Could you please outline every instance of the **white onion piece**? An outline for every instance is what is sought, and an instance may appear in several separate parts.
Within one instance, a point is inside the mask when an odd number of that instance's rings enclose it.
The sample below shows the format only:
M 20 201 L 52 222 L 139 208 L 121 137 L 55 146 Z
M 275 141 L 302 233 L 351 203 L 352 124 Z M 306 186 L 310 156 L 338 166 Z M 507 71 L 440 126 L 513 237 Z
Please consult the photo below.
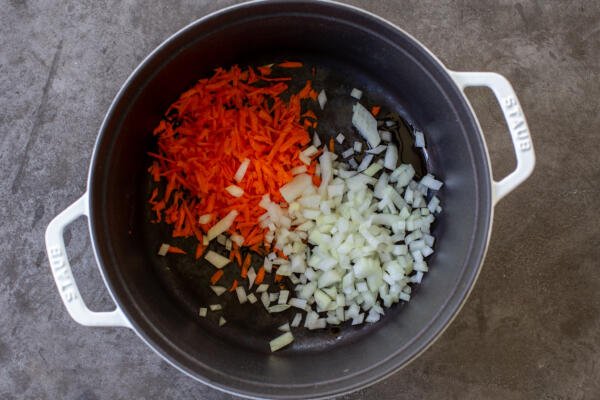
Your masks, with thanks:
M 415 147 L 420 148 L 426 147 L 425 146 L 425 141 L 423 133 L 420 131 L 416 131 L 414 132 L 415 138 Z
M 269 286 L 268 284 L 261 284 L 257 287 L 256 292 L 257 293 L 262 293 L 267 291 Z
M 238 186 L 234 185 L 230 185 L 225 188 L 225 189 L 228 193 L 235 197 L 240 197 L 244 194 L 244 190 Z
M 252 304 L 256 303 L 258 300 L 254 293 L 251 293 L 247 295 L 247 297 L 248 301 Z
M 307 302 L 305 299 L 295 298 L 291 298 L 288 303 L 290 306 L 295 307 L 301 309 L 305 309 Z
M 353 155 L 354 153 L 354 148 L 350 148 L 341 153 L 343 158 L 347 158 Z
M 280 331 L 284 332 L 288 332 L 292 329 L 290 329 L 290 324 L 288 323 L 282 325 L 277 328 Z
M 261 301 L 264 307 L 268 310 L 270 303 L 270 298 L 268 293 L 266 292 L 262 292 L 261 297 Z
M 380 136 L 383 141 L 387 142 L 391 142 L 392 138 L 392 136 L 390 132 L 388 131 L 379 131 Z
M 268 308 L 268 312 L 271 313 L 277 313 L 282 312 L 286 310 L 291 306 L 287 304 L 278 304 Z
M 213 305 L 209 305 L 209 307 L 211 311 L 215 311 L 222 310 L 222 305 L 220 304 L 211 304 Z
M 325 105 L 327 102 L 327 97 L 325 91 L 326 90 L 320 90 L 322 91 L 318 94 L 318 98 L 317 99 L 320 106 L 321 110 L 323 110 Z
M 300 313 L 296 313 L 290 325 L 292 327 L 297 327 L 300 325 L 302 318 L 302 314 Z
M 198 220 L 199 224 L 205 224 L 209 223 L 212 219 L 212 214 L 203 214 L 205 215 L 201 215 Z
M 352 125 L 358 130 L 361 135 L 369 144 L 373 148 L 379 145 L 381 139 L 377 130 L 377 121 L 367 109 L 359 103 L 358 103 L 353 106 Z
M 211 250 L 209 250 L 205 256 L 204 258 L 216 268 L 219 269 L 223 268 L 225 266 L 230 263 L 230 262 L 229 258 L 223 256 Z
M 247 300 L 247 296 L 244 287 L 240 286 L 237 286 L 235 290 L 240 304 L 244 304 Z
M 209 241 L 213 240 L 216 237 L 230 228 L 238 214 L 238 210 L 231 210 L 225 217 L 219 221 L 209 229 L 206 235 Z
M 372 154 L 377 155 L 382 153 L 386 150 L 388 146 L 384 145 L 380 145 L 378 146 L 366 151 L 368 154 Z
M 272 352 L 273 352 L 277 351 L 293 342 L 294 338 L 291 332 L 285 332 L 285 333 L 270 341 L 269 343 L 271 351 Z
M 221 286 L 210 286 L 210 287 L 217 296 L 221 296 L 227 289 L 225 287 Z
M 287 304 L 288 297 L 289 295 L 289 291 L 287 290 L 281 290 L 279 293 L 278 304 Z
M 360 172 L 366 170 L 371 164 L 374 156 L 372 154 L 368 154 L 363 157 L 363 158 L 357 169 Z
M 336 141 L 340 144 L 342 144 L 344 142 L 345 138 L 345 136 L 341 133 L 336 136 Z
M 207 313 L 207 311 L 208 311 L 206 307 L 200 307 L 199 310 L 199 316 L 202 317 L 206 317 Z
M 432 190 L 439 190 L 442 186 L 443 185 L 441 181 L 436 180 L 431 174 L 427 174 L 421 179 L 420 183 L 426 187 Z
M 389 170 L 393 170 L 396 168 L 398 159 L 398 151 L 397 147 L 393 144 L 388 144 L 387 149 L 385 156 L 384 163 L 385 168 Z
M 306 149 L 300 153 L 307 157 L 311 157 L 317 153 L 318 151 L 318 150 L 313 144 Z
M 252 288 L 253 285 L 257 275 L 253 267 L 250 267 L 247 273 L 247 276 L 249 284 L 249 289 Z
M 353 147 L 355 152 L 360 153 L 362 149 L 362 143 L 357 141 L 355 141 Z
M 360 90 L 356 88 L 353 88 L 350 94 L 350 96 L 358 100 L 362 97 L 363 92 Z
M 238 245 L 238 246 L 242 246 L 244 242 L 245 238 L 243 236 L 236 234 L 234 234 L 230 236 L 231 241 L 232 241 Z
M 295 176 L 293 180 L 288 183 L 280 188 L 280 192 L 283 198 L 289 203 L 293 201 L 299 197 L 308 187 L 312 185 L 312 179 L 309 175 L 305 174 L 301 174 L 296 176 Z
M 250 161 L 248 158 L 245 158 L 240 165 L 237 170 L 234 176 L 234 178 L 237 182 L 241 182 L 243 179 L 247 171 Z
M 290 171 L 292 175 L 297 175 L 308 172 L 307 171 L 307 166 L 305 165 L 301 165 L 303 166 L 299 166 L 295 167 Z
M 170 246 L 169 244 L 163 243 L 160 247 L 158 251 L 158 255 L 161 256 L 165 256 L 168 254 L 168 250 L 169 250 Z
M 315 147 L 320 147 L 322 143 L 316 131 L 315 133 L 314 131 L 313 138 L 312 142 Z
M 225 325 L 227 321 L 226 320 L 225 318 L 221 316 L 219 319 L 219 326 L 221 326 Z

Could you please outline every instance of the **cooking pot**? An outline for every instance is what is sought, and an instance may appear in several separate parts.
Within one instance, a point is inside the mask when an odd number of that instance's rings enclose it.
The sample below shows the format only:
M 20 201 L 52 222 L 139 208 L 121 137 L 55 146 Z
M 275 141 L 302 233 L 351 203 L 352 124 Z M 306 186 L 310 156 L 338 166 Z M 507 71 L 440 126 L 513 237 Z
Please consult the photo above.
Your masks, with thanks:
M 494 204 L 524 181 L 533 170 L 535 159 L 527 124 L 517 97 L 508 81 L 498 74 L 485 72 L 458 72 L 447 69 L 430 51 L 403 30 L 377 16 L 354 7 L 328 1 L 256 1 L 230 7 L 197 20 L 167 39 L 136 68 L 117 94 L 101 126 L 90 165 L 86 193 L 51 221 L 46 232 L 46 244 L 52 272 L 65 307 L 76 322 L 88 326 L 129 327 L 154 351 L 180 371 L 214 388 L 250 398 L 318 398 L 343 394 L 380 381 L 413 360 L 435 341 L 457 314 L 471 290 L 480 271 L 491 234 Z M 439 194 L 444 208 L 432 231 L 437 239 L 435 253 L 429 260 L 430 270 L 408 304 L 392 306 L 380 322 L 357 327 L 343 327 L 339 332 L 313 331 L 299 334 L 292 347 L 271 355 L 267 343 L 275 335 L 261 324 L 265 318 L 263 309 L 245 309 L 258 328 L 241 317 L 220 328 L 196 316 L 200 293 L 185 286 L 192 275 L 179 276 L 157 260 L 156 252 L 161 232 L 147 220 L 148 151 L 153 144 L 151 132 L 167 108 L 184 90 L 219 66 L 261 65 L 280 58 L 310 60 L 331 70 L 343 82 L 364 89 L 375 101 L 401 114 L 409 125 L 424 132 L 427 139 L 426 168 L 446 183 Z M 62 237 L 65 226 L 80 216 L 87 216 L 94 252 L 101 275 L 117 307 L 111 312 L 91 312 L 83 301 L 73 277 Z M 507 123 L 517 159 L 517 169 L 500 181 L 493 181 L 487 147 L 479 123 L 463 91 L 468 86 L 488 87 L 496 96 Z

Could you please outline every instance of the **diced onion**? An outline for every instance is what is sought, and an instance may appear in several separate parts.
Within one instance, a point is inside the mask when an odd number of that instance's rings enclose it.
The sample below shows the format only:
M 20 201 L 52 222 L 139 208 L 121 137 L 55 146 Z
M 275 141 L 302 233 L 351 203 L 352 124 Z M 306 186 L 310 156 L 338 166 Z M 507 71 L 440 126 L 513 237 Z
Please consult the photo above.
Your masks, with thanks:
M 199 316 L 202 317 L 206 317 L 207 313 L 207 308 L 205 307 L 200 307 L 199 310 Z
M 344 142 L 345 138 L 345 136 L 341 133 L 336 136 L 336 141 L 340 144 L 342 144 Z
M 367 109 L 359 103 L 358 103 L 353 106 L 353 111 L 352 122 L 354 126 L 369 144 L 373 148 L 380 144 L 381 139 L 377 130 L 377 121 Z
M 426 147 L 425 146 L 425 142 L 423 133 L 420 131 L 416 131 L 414 132 L 415 138 L 415 147 L 420 148 Z
M 251 293 L 247 295 L 247 297 L 248 301 L 252 304 L 256 303 L 258 299 L 257 298 L 254 293 Z
M 362 91 L 356 88 L 353 88 L 350 94 L 350 96 L 358 100 L 360 100 L 362 96 Z
M 291 332 L 285 332 L 285 333 L 270 341 L 269 343 L 271 351 L 272 352 L 273 352 L 277 351 L 293 342 L 294 338 Z
M 234 178 L 237 182 L 241 182 L 245 175 L 247 171 L 250 161 L 248 158 L 245 158 L 240 165 L 237 170 L 234 176 Z
M 219 326 L 221 326 L 225 325 L 227 321 L 226 320 L 225 318 L 221 316 L 219 320 Z
M 347 158 L 353 155 L 354 153 L 354 149 L 352 148 L 350 148 L 341 153 L 343 158 Z
M 309 175 L 305 174 L 302 174 L 295 176 L 293 180 L 288 183 L 280 188 L 280 192 L 282 196 L 286 201 L 286 202 L 290 203 L 299 197 L 308 187 L 312 185 L 312 179 Z
M 302 314 L 300 313 L 296 313 L 290 325 L 292 326 L 290 327 L 297 327 L 300 325 L 302 318 Z
M 366 151 L 367 153 L 371 154 L 375 154 L 375 155 L 383 153 L 387 148 L 389 146 L 384 145 L 380 145 L 378 146 Z
M 201 225 L 208 224 L 212 219 L 212 214 L 203 214 L 205 215 L 201 215 L 198 220 L 199 224 L 203 224 Z
M 390 132 L 388 131 L 379 131 L 380 136 L 382 140 L 386 142 L 390 142 L 392 140 L 392 136 Z
M 313 135 L 313 139 L 312 142 L 315 147 L 320 147 L 322 143 L 316 131 Z
M 213 240 L 216 237 L 230 228 L 238 214 L 238 210 L 231 210 L 225 217 L 219 221 L 209 229 L 206 235 L 209 241 Z
M 209 250 L 205 256 L 204 258 L 215 267 L 219 269 L 223 268 L 226 265 L 230 263 L 230 262 L 229 258 L 223 256 L 211 250 Z
M 221 286 L 210 286 L 210 287 L 217 296 L 221 296 L 227 289 L 225 287 Z
M 397 147 L 393 144 L 388 144 L 387 149 L 385 156 L 384 163 L 385 168 L 389 170 L 393 170 L 396 168 L 398 159 L 398 151 Z
M 240 197 L 244 194 L 244 190 L 238 186 L 234 185 L 230 185 L 225 188 L 225 189 L 228 193 L 235 197 Z
M 244 304 L 247 300 L 247 296 L 244 287 L 240 286 L 237 286 L 235 290 L 240 304 Z
M 163 243 L 160 247 L 158 251 L 158 255 L 161 256 L 165 256 L 168 254 L 168 250 L 169 250 L 170 246 L 169 244 Z
M 327 101 L 327 97 L 325 91 L 326 90 L 320 90 L 322 91 L 318 94 L 318 98 L 317 99 L 321 109 L 323 110 Z

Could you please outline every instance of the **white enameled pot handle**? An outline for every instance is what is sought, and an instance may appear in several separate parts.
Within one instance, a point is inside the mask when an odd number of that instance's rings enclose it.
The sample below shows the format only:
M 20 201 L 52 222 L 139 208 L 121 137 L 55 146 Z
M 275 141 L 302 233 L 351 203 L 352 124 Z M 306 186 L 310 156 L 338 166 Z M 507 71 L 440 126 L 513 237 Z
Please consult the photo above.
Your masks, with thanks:
M 535 155 L 528 125 L 519 102 L 513 88 L 506 78 L 499 74 L 490 72 L 462 72 L 450 71 L 451 76 L 459 87 L 463 90 L 468 87 L 487 87 L 492 90 L 498 101 L 509 129 L 516 155 L 517 165 L 516 169 L 500 181 L 493 181 L 493 199 L 494 205 L 506 195 L 512 191 L 530 176 L 534 168 L 535 162 Z
M 47 252 L 52 272 L 59 292 L 65 306 L 71 317 L 81 325 L 90 326 L 117 327 L 130 327 L 129 323 L 119 308 L 108 312 L 93 312 L 85 304 L 81 296 L 73 276 L 66 252 L 63 236 L 63 232 L 65 227 L 81 216 L 88 216 L 88 197 L 86 193 L 52 220 L 46 229 L 45 238 Z

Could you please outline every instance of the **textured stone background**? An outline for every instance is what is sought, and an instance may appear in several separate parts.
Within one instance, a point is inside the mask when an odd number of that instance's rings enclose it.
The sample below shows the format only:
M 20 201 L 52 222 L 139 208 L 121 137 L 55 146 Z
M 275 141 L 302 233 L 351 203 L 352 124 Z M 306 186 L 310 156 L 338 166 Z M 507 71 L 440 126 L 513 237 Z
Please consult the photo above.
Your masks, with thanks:
M 417 37 L 453 69 L 496 71 L 506 75 L 517 91 L 529 121 L 538 157 L 537 169 L 528 182 L 497 206 L 491 246 L 480 279 L 461 314 L 438 342 L 413 364 L 385 381 L 344 399 L 600 399 L 600 233 L 597 207 L 600 190 L 600 136 L 598 107 L 600 96 L 600 1 L 384 1 L 352 0 L 354 4 L 390 19 Z M 232 399 L 193 381 L 168 366 L 127 329 L 95 329 L 79 326 L 68 317 L 52 280 L 43 248 L 43 232 L 50 219 L 83 193 L 90 154 L 100 122 L 118 88 L 142 58 L 170 34 L 196 18 L 236 1 L 173 1 L 153 4 L 146 1 L 35 1 L 13 0 L 0 2 L 0 162 L 1 178 L 0 239 L 2 266 L 0 277 L 0 399 Z M 76 222 L 65 235 L 82 294 L 92 307 L 105 310 L 112 307 L 95 267 L 84 220 Z M 485 90 L 472 90 L 470 96 L 485 129 L 497 178 L 514 168 L 511 146 L 496 102 Z

